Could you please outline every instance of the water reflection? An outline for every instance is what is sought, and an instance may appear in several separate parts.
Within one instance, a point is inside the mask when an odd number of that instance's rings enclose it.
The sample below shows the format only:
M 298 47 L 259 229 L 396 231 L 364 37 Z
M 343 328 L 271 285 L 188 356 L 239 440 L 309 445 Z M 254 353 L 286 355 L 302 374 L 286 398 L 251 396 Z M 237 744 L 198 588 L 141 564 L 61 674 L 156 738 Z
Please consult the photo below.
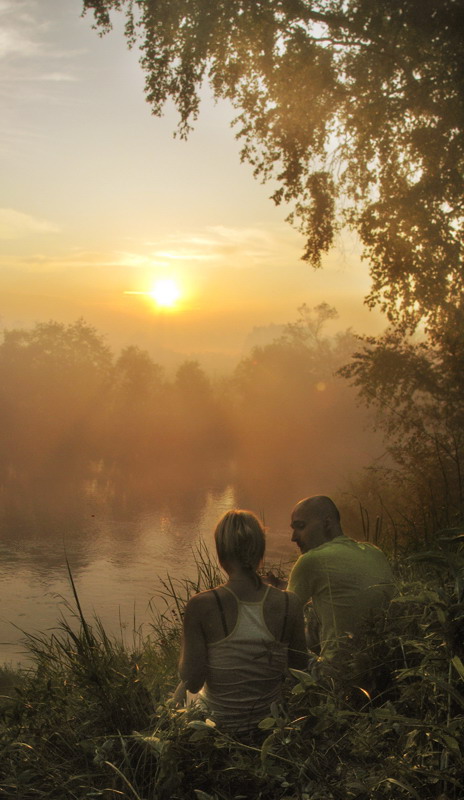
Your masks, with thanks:
M 65 599 L 72 600 L 67 568 L 69 562 L 85 613 L 91 615 L 97 613 L 110 632 L 118 632 L 121 621 L 131 629 L 134 612 L 138 624 L 150 621 L 149 604 L 161 587 L 159 578 L 169 574 L 179 577 L 195 573 L 191 548 L 201 539 L 214 552 L 213 533 L 216 522 L 225 511 L 237 505 L 253 507 L 261 513 L 260 500 L 251 492 L 238 497 L 236 488 L 230 483 L 232 472 L 225 464 L 219 470 L 216 465 L 214 472 L 200 469 L 187 472 L 178 471 L 175 483 L 172 475 L 145 476 L 145 480 L 99 471 L 72 487 L 55 484 L 46 491 L 44 485 L 32 487 L 22 496 L 17 489 L 9 494 L 3 490 L 0 530 L 0 578 L 2 589 L 2 612 L 0 622 L 0 662 L 27 661 L 20 644 L 24 631 L 49 630 L 56 626 Z M 277 535 L 275 550 L 278 554 L 282 543 Z M 266 510 L 265 521 L 268 526 L 271 521 Z
M 23 630 L 32 632 L 54 628 L 63 606 L 63 599 L 72 600 L 67 568 L 69 562 L 85 613 L 91 616 L 96 612 L 110 632 L 118 633 L 121 619 L 129 630 L 135 615 L 138 625 L 151 620 L 150 603 L 161 588 L 160 576 L 182 577 L 196 573 L 191 549 L 201 540 L 214 552 L 213 533 L 217 521 L 224 512 L 233 507 L 251 508 L 261 517 L 268 529 L 267 558 L 273 563 L 290 563 L 296 555 L 290 541 L 288 522 L 290 510 L 296 500 L 308 492 L 305 477 L 289 473 L 277 476 L 261 466 L 254 474 L 231 463 L 197 463 L 188 466 L 177 463 L 157 472 L 127 473 L 92 463 L 86 475 L 70 484 L 64 480 L 29 484 L 26 491 L 3 489 L 0 522 L 0 577 L 2 589 L 2 613 L 0 621 L 0 662 L 24 660 L 20 643 Z M 322 487 L 315 485 L 309 491 L 321 491 Z
M 30 631 L 55 625 L 60 594 L 71 597 L 65 566 L 68 558 L 85 609 L 96 610 L 111 630 L 118 629 L 119 618 L 132 619 L 134 601 L 143 620 L 159 582 L 157 576 L 170 572 L 181 576 L 191 569 L 192 547 L 201 536 L 210 544 L 215 523 L 224 511 L 234 506 L 255 510 L 268 528 L 268 559 L 294 559 L 288 526 L 290 510 L 298 499 L 314 493 L 330 494 L 344 481 L 343 468 L 351 475 L 383 451 L 383 445 L 366 430 L 366 414 L 359 409 L 355 390 L 335 374 L 357 345 L 350 331 L 329 338 L 321 334 L 323 324 L 334 317 L 334 310 L 324 303 L 312 309 L 302 306 L 298 321 L 287 326 L 282 337 L 246 356 L 229 377 L 210 379 L 196 362 L 185 361 L 170 378 L 145 350 L 130 345 L 114 356 L 101 335 L 82 320 L 70 325 L 40 322 L 33 329 L 4 331 L 0 351 L 0 540 L 2 603 L 1 642 L 20 638 L 7 621 L 19 622 Z

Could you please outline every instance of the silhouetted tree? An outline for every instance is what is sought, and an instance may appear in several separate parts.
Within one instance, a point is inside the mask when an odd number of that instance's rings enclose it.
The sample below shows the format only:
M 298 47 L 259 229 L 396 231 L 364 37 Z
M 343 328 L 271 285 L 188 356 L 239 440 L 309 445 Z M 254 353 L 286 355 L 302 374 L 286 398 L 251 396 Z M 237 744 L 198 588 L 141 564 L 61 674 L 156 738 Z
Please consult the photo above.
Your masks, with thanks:
M 130 404 L 135 402 L 142 403 L 151 403 L 153 399 L 161 390 L 165 379 L 163 368 L 154 362 L 147 351 L 143 350 L 137 346 L 132 345 L 124 348 L 115 362 L 113 378 L 113 388 L 120 398 Z
M 342 369 L 342 373 L 354 383 L 365 403 L 375 409 L 377 426 L 385 432 L 388 449 L 395 461 L 395 469 L 387 470 L 387 477 L 402 489 L 403 498 L 397 502 L 403 516 L 415 521 L 422 530 L 422 536 L 432 533 L 441 527 L 464 522 L 464 309 L 450 308 L 450 315 L 427 341 L 406 340 L 393 330 L 378 338 L 365 337 L 351 364 Z
M 115 362 L 113 369 L 107 453 L 122 468 L 151 470 L 163 458 L 165 449 L 164 440 L 166 433 L 166 383 L 163 368 L 154 362 L 147 351 L 133 345 L 124 348 Z
M 62 474 L 64 465 L 68 472 L 91 457 L 98 457 L 99 424 L 104 413 L 104 399 L 107 395 L 112 359 L 110 350 L 96 330 L 81 320 L 69 325 L 54 322 L 38 323 L 30 330 L 5 330 L 0 348 L 0 402 L 3 412 L 0 430 L 3 471 L 3 477 L 26 475 L 37 477 L 51 468 Z
M 234 375 L 235 391 L 235 428 L 239 466 L 245 483 L 250 480 L 271 486 L 299 485 L 306 494 L 327 487 L 333 488 L 343 474 L 355 471 L 370 460 L 370 454 L 375 448 L 374 438 L 365 431 L 366 414 L 358 409 L 355 392 L 335 373 L 351 354 L 356 339 L 350 330 L 331 336 L 324 334 L 324 325 L 338 315 L 335 309 L 324 303 L 312 309 L 302 306 L 297 321 L 287 325 L 282 336 L 266 347 L 254 348 L 250 356 L 239 364 Z
M 173 100 L 180 114 L 180 135 L 186 136 L 199 111 L 201 86 L 208 81 L 216 98 L 228 98 L 237 111 L 237 135 L 242 141 L 242 159 L 250 163 L 258 179 L 277 181 L 273 201 L 294 204 L 289 220 L 296 221 L 307 240 L 303 258 L 316 267 L 344 224 L 357 231 L 371 266 L 372 289 L 367 302 L 380 305 L 391 320 L 413 329 L 421 317 L 434 325 L 436 310 L 457 302 L 464 288 L 463 270 L 464 106 L 462 45 L 464 29 L 464 9 L 460 0 L 343 0 L 176 0 L 83 0 L 84 11 L 93 11 L 99 32 L 111 29 L 111 12 L 126 10 L 128 44 L 141 43 L 147 98 L 154 114 L 161 115 L 166 101 Z
M 227 450 L 230 445 L 227 435 L 227 426 L 224 414 L 224 409 L 211 383 L 198 362 L 189 360 L 181 364 L 176 374 L 173 389 L 177 419 L 173 434 L 177 436 L 183 452 L 189 452 L 206 463 L 213 458 L 220 460 L 227 457 Z

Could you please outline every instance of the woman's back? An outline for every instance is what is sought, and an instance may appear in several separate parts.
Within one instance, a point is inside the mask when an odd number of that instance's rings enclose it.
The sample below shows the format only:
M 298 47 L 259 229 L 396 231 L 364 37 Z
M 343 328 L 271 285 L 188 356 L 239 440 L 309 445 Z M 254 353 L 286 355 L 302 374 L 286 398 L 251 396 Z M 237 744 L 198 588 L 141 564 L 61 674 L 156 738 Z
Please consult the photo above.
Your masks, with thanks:
M 202 626 L 207 644 L 223 638 L 232 631 L 237 621 L 238 613 L 238 601 L 254 604 L 264 600 L 263 609 L 263 615 L 265 623 L 275 638 L 281 639 L 283 618 L 288 617 L 289 609 L 288 603 L 291 595 L 261 582 L 257 585 L 247 581 L 236 581 L 232 580 L 211 590 L 203 592 L 196 596 L 196 601 L 202 601 L 202 611 L 204 615 Z
M 307 661 L 302 605 L 296 596 L 265 585 L 256 571 L 264 555 L 265 544 L 264 530 L 256 515 L 248 511 L 234 510 L 226 513 L 219 522 L 215 531 L 216 548 L 220 564 L 229 577 L 227 583 L 214 589 L 199 593 L 190 599 L 185 608 L 183 623 L 183 640 L 179 667 L 181 682 L 175 694 L 176 699 L 180 697 L 183 689 L 200 694 L 209 714 L 214 717 L 222 729 L 242 734 L 269 713 L 270 704 L 281 697 L 281 688 L 288 665 L 298 668 L 305 668 Z
M 216 614 L 211 614 L 211 626 L 217 628 L 219 619 L 222 627 L 221 639 L 214 638 L 207 642 L 206 680 L 200 695 L 205 702 L 209 711 L 223 730 L 232 730 L 240 732 L 254 725 L 268 713 L 271 703 L 280 700 L 282 684 L 287 668 L 288 636 L 287 632 L 289 596 L 270 587 L 262 587 L 263 591 L 251 593 L 241 591 L 246 596 L 260 595 L 258 600 L 241 600 L 229 585 L 213 590 L 216 606 Z M 279 637 L 275 636 L 276 616 L 280 617 L 279 622 Z M 280 608 L 280 614 L 275 614 L 276 601 Z

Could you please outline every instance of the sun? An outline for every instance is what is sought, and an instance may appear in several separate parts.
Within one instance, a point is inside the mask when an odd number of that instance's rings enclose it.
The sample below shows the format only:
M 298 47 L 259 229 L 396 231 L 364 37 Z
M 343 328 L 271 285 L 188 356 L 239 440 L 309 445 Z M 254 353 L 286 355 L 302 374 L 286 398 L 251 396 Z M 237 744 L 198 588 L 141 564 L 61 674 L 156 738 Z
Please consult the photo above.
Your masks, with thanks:
M 177 281 L 172 278 L 160 278 L 154 284 L 151 290 L 126 290 L 123 294 L 145 296 L 155 303 L 158 309 L 166 311 L 174 311 L 179 310 L 178 306 L 183 294 Z
M 148 293 L 156 302 L 158 306 L 165 308 L 173 308 L 176 304 L 180 297 L 180 290 L 175 280 L 168 278 L 163 279 L 159 279 L 155 284 L 152 290 Z

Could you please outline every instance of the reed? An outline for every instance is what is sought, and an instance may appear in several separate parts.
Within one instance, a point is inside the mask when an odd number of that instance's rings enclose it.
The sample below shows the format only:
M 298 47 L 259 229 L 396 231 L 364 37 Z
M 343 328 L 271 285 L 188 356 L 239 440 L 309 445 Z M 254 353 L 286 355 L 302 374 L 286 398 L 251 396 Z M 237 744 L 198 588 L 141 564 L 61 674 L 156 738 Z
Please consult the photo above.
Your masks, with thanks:
M 173 710 L 168 697 L 176 679 L 180 623 L 185 603 L 191 594 L 220 581 L 217 565 L 204 548 L 197 551 L 197 574 L 193 579 L 177 581 L 167 576 L 162 591 L 166 609 L 155 613 L 148 637 L 135 628 L 132 647 L 107 634 L 99 618 L 85 619 L 71 573 L 72 602 L 52 633 L 27 636 L 26 643 L 32 657 L 32 667 L 17 673 L 5 667 L 0 673 L 5 690 L 0 700 L 0 796 L 13 800 L 89 800 L 93 798 L 140 800 L 227 800 L 245 798 L 264 800 L 387 800 L 409 798 L 459 800 L 464 796 L 464 613 L 462 597 L 464 555 L 461 530 L 446 531 L 433 551 L 417 554 L 399 567 L 398 594 L 390 609 L 363 638 L 363 643 L 348 641 L 338 661 L 329 665 L 317 662 L 307 671 L 294 671 L 287 684 L 285 707 L 273 707 L 252 741 L 237 741 L 199 717 L 194 710 Z

